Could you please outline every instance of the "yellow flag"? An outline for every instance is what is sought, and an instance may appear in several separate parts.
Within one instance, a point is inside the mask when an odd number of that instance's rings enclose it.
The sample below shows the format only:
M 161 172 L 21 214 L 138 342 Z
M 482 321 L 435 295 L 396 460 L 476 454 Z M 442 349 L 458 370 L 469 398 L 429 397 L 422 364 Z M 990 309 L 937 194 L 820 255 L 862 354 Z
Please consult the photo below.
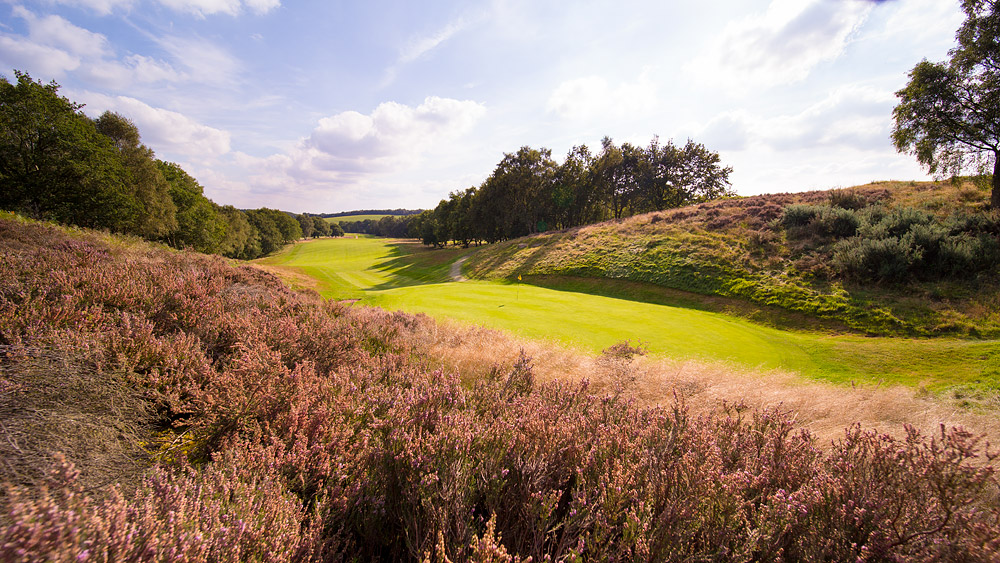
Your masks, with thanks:
M 521 281 L 522 279 L 522 278 L 520 274 L 519 273 L 518 280 Z

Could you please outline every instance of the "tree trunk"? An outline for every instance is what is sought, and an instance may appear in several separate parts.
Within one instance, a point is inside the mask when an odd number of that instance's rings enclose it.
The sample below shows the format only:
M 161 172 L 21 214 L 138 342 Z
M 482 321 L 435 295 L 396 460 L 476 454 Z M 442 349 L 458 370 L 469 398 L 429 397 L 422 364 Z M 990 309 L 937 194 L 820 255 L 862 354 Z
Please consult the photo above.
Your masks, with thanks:
M 991 208 L 996 209 L 1000 209 L 1000 152 L 995 152 L 994 157 L 995 162 L 992 180 L 991 204 Z

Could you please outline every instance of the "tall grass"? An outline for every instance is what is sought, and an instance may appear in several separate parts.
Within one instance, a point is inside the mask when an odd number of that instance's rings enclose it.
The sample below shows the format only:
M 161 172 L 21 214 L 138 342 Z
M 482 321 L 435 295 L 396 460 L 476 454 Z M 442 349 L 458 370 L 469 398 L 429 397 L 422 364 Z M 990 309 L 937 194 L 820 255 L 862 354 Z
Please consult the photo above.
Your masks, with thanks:
M 287 290 L 271 276 L 217 259 L 135 246 L 114 248 L 85 235 L 70 237 L 42 226 L 0 221 L 0 338 L 4 353 L 3 394 L 42 383 L 24 367 L 34 350 L 57 350 L 83 372 L 127 382 L 131 395 L 148 408 L 148 418 L 133 421 L 133 433 L 145 437 L 147 472 L 132 486 L 85 487 L 84 481 L 95 468 L 79 450 L 45 460 L 48 480 L 12 487 L 3 500 L 0 560 L 57 561 L 174 560 L 178 561 L 531 560 L 989 560 L 1000 555 L 996 479 L 978 439 L 957 428 L 928 437 L 911 430 L 903 439 L 851 427 L 828 452 L 780 411 L 732 407 L 713 414 L 693 415 L 681 401 L 665 407 L 641 407 L 626 392 L 598 393 L 586 383 L 540 382 L 529 357 L 514 357 L 467 381 L 458 372 L 428 369 L 436 325 L 425 317 L 334 304 Z M 640 348 L 625 344 L 607 353 L 612 369 L 625 369 Z M 117 393 L 95 393 L 91 401 L 111 408 Z M 51 375 L 58 367 L 35 366 Z

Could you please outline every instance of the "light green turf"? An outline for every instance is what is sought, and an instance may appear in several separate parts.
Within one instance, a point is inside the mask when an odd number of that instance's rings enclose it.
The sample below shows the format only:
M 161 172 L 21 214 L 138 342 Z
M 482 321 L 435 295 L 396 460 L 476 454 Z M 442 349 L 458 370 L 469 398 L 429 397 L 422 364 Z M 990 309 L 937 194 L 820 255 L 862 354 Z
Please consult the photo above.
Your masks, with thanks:
M 353 222 L 369 220 L 377 220 L 390 215 L 384 214 L 364 214 L 360 215 L 353 215 L 324 218 L 329 223 Z
M 507 330 L 526 337 L 554 340 L 595 352 L 622 340 L 641 340 L 651 353 L 670 357 L 732 362 L 753 367 L 791 369 L 808 376 L 841 381 L 887 381 L 938 388 L 996 376 L 992 359 L 1000 348 L 996 341 L 881 338 L 781 330 L 718 313 L 544 288 L 530 285 L 475 281 L 447 283 L 450 263 L 469 250 L 429 250 L 414 244 L 404 245 L 383 239 L 361 238 L 357 239 L 324 239 L 298 245 L 266 262 L 279 267 L 291 267 L 318 280 L 320 293 L 328 298 L 354 299 L 388 308 L 431 314 Z

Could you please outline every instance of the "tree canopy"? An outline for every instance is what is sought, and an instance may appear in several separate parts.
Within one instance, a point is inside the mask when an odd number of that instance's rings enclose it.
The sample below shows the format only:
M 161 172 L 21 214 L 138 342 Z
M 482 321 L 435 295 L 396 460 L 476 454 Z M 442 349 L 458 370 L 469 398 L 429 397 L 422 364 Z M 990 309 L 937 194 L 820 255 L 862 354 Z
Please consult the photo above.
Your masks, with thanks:
M 670 141 L 664 144 L 656 137 L 645 147 L 624 143 L 620 146 L 605 136 L 599 153 L 595 155 L 584 145 L 572 147 L 561 165 L 552 159 L 550 149 L 523 147 L 516 152 L 506 154 L 490 176 L 480 186 L 454 192 L 434 209 L 422 213 L 410 221 L 410 236 L 422 239 L 425 244 L 441 246 L 452 240 L 466 245 L 475 242 L 496 242 L 553 229 L 560 229 L 691 204 L 732 194 L 728 178 L 732 168 L 722 166 L 718 154 L 689 139 L 682 147 Z
M 892 139 L 898 151 L 912 153 L 932 173 L 948 173 L 957 175 L 970 169 L 983 176 L 992 170 L 991 208 L 1000 208 L 1000 18 L 996 0 L 962 0 L 962 8 L 967 18 L 957 33 L 958 44 L 949 52 L 950 60 L 936 63 L 923 60 L 910 71 L 908 85 L 896 93 L 901 102 L 893 110 L 894 124 Z
M 303 236 L 306 224 L 311 232 L 314 222 L 295 218 L 284 212 L 262 208 L 250 215 L 231 206 L 221 207 L 205 196 L 203 187 L 177 164 L 157 160 L 152 150 L 142 144 L 139 130 L 129 118 L 109 111 L 92 120 L 80 111 L 83 106 L 60 96 L 57 83 L 42 84 L 23 72 L 15 71 L 16 83 L 0 78 L 0 208 L 47 220 L 138 235 L 174 246 L 250 260 Z

